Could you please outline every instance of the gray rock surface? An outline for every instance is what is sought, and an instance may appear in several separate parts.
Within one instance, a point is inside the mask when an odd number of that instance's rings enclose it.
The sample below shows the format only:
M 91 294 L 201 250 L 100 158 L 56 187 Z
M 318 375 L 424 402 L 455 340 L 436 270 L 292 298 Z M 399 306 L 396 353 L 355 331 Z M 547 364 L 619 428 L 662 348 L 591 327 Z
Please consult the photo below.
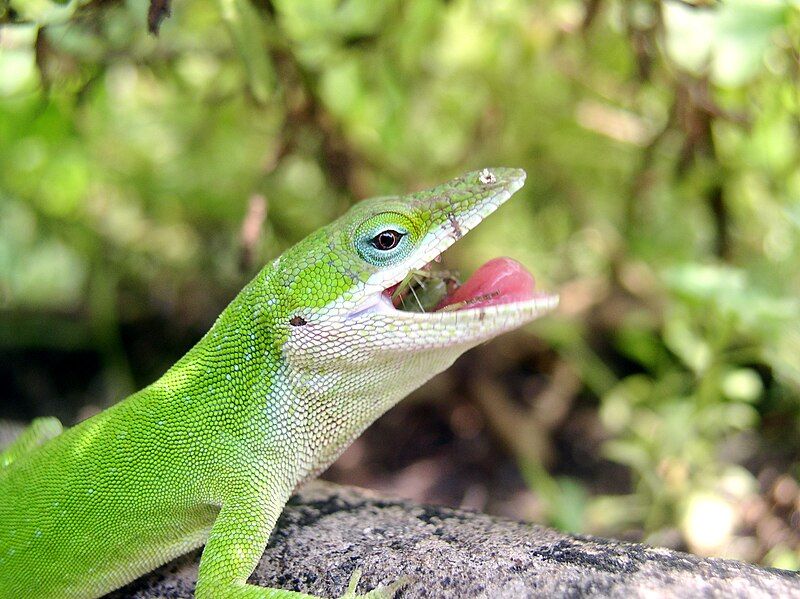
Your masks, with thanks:
M 336 598 L 343 593 L 354 567 L 363 569 L 360 593 L 408 575 L 415 581 L 397 594 L 398 599 L 429 598 L 618 597 L 800 597 L 800 573 L 760 568 L 733 560 L 705 559 L 674 551 L 592 537 L 567 535 L 542 527 L 448 508 L 419 506 L 398 500 L 386 500 L 359 489 L 314 482 L 301 489 L 288 505 L 250 582 Z M 108 597 L 163 598 L 190 598 L 196 577 L 199 551 L 166 566 Z

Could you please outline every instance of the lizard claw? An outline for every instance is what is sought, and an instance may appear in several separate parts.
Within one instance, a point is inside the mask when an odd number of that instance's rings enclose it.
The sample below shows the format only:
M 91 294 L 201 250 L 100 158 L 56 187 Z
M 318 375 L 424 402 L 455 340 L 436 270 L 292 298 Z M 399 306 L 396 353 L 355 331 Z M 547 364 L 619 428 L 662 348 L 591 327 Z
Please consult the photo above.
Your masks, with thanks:
M 356 595 L 356 589 L 362 573 L 360 569 L 356 568 L 352 574 L 345 594 L 340 597 L 340 599 L 392 599 L 397 591 L 411 582 L 411 578 L 406 576 L 402 577 L 393 583 L 385 586 L 381 586 L 363 595 Z

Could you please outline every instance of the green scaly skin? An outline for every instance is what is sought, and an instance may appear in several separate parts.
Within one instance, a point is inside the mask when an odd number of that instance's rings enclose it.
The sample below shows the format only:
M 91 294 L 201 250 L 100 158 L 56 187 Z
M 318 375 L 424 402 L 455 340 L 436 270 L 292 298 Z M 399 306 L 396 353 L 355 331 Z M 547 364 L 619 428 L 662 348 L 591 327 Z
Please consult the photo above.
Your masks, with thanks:
M 309 595 L 245 584 L 263 552 L 280 512 L 295 486 L 326 468 L 356 436 L 397 401 L 447 367 L 465 350 L 536 318 L 556 305 L 557 297 L 541 295 L 528 301 L 437 313 L 415 313 L 395 310 L 384 291 L 429 262 L 522 187 L 526 173 L 518 169 L 498 168 L 468 174 L 433 189 L 400 197 L 377 198 L 359 203 L 339 219 L 304 239 L 262 270 L 225 309 L 209 332 L 159 380 L 109 409 L 63 432 L 55 419 L 40 419 L 0 456 L 0 598 L 96 598 L 205 543 L 195 595 L 200 599 L 301 598 Z M 375 248 L 375 238 L 387 229 L 402 234 L 397 246 L 389 250 Z M 374 599 L 391 598 L 401 582 L 363 595 Z M 355 597 L 356 571 L 345 597 Z

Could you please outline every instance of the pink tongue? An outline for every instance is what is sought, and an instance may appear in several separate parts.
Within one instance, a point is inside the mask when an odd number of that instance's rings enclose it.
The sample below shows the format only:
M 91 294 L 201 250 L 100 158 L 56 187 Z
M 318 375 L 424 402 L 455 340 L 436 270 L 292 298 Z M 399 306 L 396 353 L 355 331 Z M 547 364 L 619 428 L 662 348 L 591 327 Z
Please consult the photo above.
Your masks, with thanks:
M 441 309 L 447 306 L 461 302 L 467 302 L 463 309 L 481 307 L 527 300 L 535 297 L 535 282 L 533 277 L 521 264 L 514 260 L 506 257 L 501 257 L 490 260 L 482 266 L 460 287 L 451 295 L 444 299 L 436 309 Z

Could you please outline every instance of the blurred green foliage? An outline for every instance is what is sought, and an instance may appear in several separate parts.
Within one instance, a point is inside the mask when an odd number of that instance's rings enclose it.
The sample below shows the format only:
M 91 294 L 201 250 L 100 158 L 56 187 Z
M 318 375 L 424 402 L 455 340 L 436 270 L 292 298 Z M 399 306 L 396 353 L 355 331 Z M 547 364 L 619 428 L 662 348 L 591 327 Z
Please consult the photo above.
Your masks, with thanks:
M 156 317 L 198 334 L 261 263 L 340 213 L 357 198 L 424 187 L 468 169 L 494 164 L 525 167 L 530 177 L 520 196 L 450 252 L 469 269 L 498 254 L 511 254 L 536 271 L 542 286 L 562 290 L 562 311 L 530 328 L 548 344 L 553 359 L 572 368 L 603 432 L 602 455 L 628 469 L 632 483 L 623 495 L 597 493 L 575 476 L 550 474 L 536 455 L 517 455 L 526 479 L 543 503 L 542 519 L 566 528 L 617 535 L 639 529 L 645 539 L 792 568 L 800 567 L 800 494 L 783 493 L 798 479 L 800 415 L 800 3 L 787 0 L 676 1 L 642 0 L 479 1 L 475 0 L 188 0 L 176 2 L 158 37 L 146 33 L 146 0 L 1 0 L 0 19 L 0 349 L 92 349 L 103 358 L 102 401 L 111 402 L 165 368 L 171 356 L 159 357 L 145 374 L 133 373 L 119 331 Z M 255 242 L 239 233 L 255 198 L 266 198 L 267 220 Z

